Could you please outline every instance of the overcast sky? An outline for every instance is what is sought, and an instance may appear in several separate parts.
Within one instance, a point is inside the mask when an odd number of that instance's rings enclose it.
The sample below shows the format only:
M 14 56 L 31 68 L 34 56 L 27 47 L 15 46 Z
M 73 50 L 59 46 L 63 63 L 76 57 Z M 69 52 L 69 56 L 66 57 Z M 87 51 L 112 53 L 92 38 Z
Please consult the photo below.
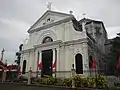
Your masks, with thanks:
M 104 22 L 106 29 L 108 33 L 108 37 L 111 38 L 115 36 L 117 32 L 120 32 L 120 0 L 0 0 L 0 50 L 1 52 L 2 48 L 5 48 L 5 54 L 4 59 L 9 61 L 7 62 L 9 63 L 13 63 L 15 59 L 15 52 L 18 51 L 18 47 L 23 41 L 27 36 L 27 31 L 32 24 L 47 10 L 47 2 L 52 2 L 52 10 L 68 13 L 71 9 L 73 12 L 73 13 L 77 19 L 81 19 L 83 17 L 82 14 L 85 13 L 86 13 L 86 17 L 88 17 L 94 19 L 101 20 Z

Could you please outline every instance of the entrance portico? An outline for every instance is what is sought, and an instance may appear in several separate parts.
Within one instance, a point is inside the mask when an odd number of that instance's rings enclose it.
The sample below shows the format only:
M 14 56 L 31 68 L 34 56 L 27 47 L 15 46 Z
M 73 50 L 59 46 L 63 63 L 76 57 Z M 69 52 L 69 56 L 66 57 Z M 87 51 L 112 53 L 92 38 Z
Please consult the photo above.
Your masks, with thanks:
M 49 76 L 53 76 L 54 77 L 57 75 L 55 74 L 58 69 L 57 67 L 60 65 L 58 65 L 59 63 L 58 64 L 59 58 L 59 48 L 61 41 L 52 41 L 54 42 L 46 43 L 34 46 L 36 49 L 35 53 L 36 52 L 40 52 L 38 53 L 40 54 L 35 56 L 38 58 L 37 65 L 38 65 L 37 70 L 40 74 L 42 77 L 46 75 Z

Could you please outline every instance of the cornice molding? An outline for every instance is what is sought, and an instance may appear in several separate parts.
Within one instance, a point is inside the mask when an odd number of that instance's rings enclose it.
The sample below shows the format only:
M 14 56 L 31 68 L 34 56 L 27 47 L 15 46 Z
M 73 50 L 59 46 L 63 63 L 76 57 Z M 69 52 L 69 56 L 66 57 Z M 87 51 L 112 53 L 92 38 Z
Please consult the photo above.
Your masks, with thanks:
M 57 45 L 63 42 L 60 40 L 57 41 L 52 42 L 48 43 L 45 43 L 37 45 L 32 46 L 35 48 L 44 47 L 55 45 Z
M 29 49 L 23 50 L 20 52 L 23 53 L 33 52 L 38 48 L 51 47 L 55 47 L 55 48 L 61 46 L 59 47 L 66 46 L 74 45 L 78 44 L 87 43 L 87 41 L 88 43 L 87 38 L 83 38 L 81 39 L 70 41 L 63 42 L 60 40 L 48 43 L 41 44 L 37 45 L 34 45 L 33 48 Z M 58 46 L 56 46 L 56 45 L 57 45 Z M 42 49 L 41 48 L 41 50 L 42 50 Z
M 22 50 L 21 53 L 23 53 L 34 52 L 35 49 L 33 48 L 29 48 L 31 49 Z
M 87 38 L 83 38 L 81 39 L 75 40 L 64 42 L 63 43 L 64 46 L 75 45 L 76 44 L 87 43 L 87 41 L 88 43 Z

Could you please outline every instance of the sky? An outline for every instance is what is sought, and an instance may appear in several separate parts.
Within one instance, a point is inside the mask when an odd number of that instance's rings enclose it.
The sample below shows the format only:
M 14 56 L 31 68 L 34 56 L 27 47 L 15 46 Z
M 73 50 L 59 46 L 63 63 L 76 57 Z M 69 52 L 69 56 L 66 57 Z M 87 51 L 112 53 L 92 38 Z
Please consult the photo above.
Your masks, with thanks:
M 7 60 L 8 63 L 14 63 L 15 58 L 16 60 L 15 52 L 17 52 L 19 46 L 28 36 L 27 30 L 35 23 L 37 19 L 39 19 L 42 14 L 47 10 L 47 3 L 50 2 L 52 3 L 52 10 L 55 11 L 67 13 L 72 10 L 73 11 L 73 15 L 75 16 L 77 20 L 81 20 L 79 19 L 83 18 L 83 13 L 86 13 L 86 18 L 90 18 L 92 19 L 99 20 L 103 21 L 103 22 L 108 33 L 108 37 L 111 38 L 115 37 L 117 32 L 120 32 L 120 0 L 0 0 L 0 50 L 1 52 L 3 48 L 5 49 L 4 56 L 4 60 Z

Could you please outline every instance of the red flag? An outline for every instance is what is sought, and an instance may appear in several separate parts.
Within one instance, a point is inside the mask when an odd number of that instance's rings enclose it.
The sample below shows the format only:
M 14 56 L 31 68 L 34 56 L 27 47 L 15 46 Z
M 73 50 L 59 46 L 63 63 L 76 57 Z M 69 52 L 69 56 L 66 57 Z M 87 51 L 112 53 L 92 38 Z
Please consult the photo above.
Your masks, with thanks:
M 42 70 L 42 63 L 41 61 L 38 65 L 39 70 Z
M 97 62 L 95 57 L 92 63 L 92 68 L 96 68 L 97 66 Z
M 52 68 L 56 68 L 56 59 L 54 63 L 52 66 Z
M 116 67 L 120 69 L 120 57 L 119 55 L 117 66 Z

